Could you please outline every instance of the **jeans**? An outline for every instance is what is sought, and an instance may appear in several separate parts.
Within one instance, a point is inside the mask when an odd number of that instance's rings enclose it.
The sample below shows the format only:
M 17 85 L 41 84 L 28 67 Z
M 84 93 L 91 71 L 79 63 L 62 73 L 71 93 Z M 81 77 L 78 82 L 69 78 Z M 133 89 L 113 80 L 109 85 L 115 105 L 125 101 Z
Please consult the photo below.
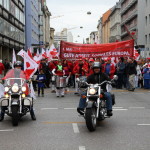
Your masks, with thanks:
M 112 100 L 111 93 L 107 92 L 105 92 L 104 95 L 106 99 L 106 102 L 107 110 L 112 110 Z M 84 109 L 86 106 L 86 98 L 82 98 L 82 96 L 86 95 L 86 92 L 83 92 L 80 99 L 78 108 L 80 108 Z
M 38 87 L 38 94 L 39 96 L 41 91 L 43 96 L 44 94 L 44 87 Z
M 150 79 L 144 79 L 144 88 L 146 89 L 150 89 Z

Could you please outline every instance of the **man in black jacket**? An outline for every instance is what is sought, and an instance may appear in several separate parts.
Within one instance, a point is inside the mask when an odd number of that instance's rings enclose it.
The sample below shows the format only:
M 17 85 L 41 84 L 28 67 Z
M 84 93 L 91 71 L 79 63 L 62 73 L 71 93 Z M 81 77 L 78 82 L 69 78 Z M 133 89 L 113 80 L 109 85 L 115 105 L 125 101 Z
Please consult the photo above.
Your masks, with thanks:
M 87 79 L 87 83 L 92 84 L 97 84 L 97 83 L 99 84 L 103 82 L 104 81 L 110 81 L 110 79 L 106 74 L 101 72 L 101 66 L 99 62 L 94 62 L 93 66 L 93 70 L 94 74 L 90 75 Z M 108 92 L 107 92 L 106 88 L 106 84 L 104 84 L 100 87 L 104 90 L 104 94 L 107 101 L 106 100 L 107 110 L 107 114 L 108 116 L 112 116 L 113 115 L 112 112 L 112 98 L 110 93 Z M 80 113 L 82 115 L 85 113 L 83 112 L 86 104 L 86 98 L 83 98 L 83 95 L 86 95 L 86 93 L 83 93 L 80 99 L 78 108 L 77 109 L 78 113 Z
M 135 61 L 131 59 L 128 60 L 127 69 L 127 73 L 129 81 L 129 89 L 127 90 L 132 91 L 136 90 L 135 89 L 135 76 L 137 73 L 136 68 L 137 64 L 136 61 Z

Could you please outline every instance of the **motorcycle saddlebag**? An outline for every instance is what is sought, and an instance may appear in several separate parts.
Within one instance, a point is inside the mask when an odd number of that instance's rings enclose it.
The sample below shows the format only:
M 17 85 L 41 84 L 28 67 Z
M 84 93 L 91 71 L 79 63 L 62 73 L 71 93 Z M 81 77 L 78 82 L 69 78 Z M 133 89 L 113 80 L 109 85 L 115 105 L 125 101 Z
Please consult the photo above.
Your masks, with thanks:
M 8 106 L 9 104 L 9 103 L 8 99 L 2 98 L 0 100 L 0 106 Z
M 32 106 L 33 104 L 33 99 L 30 97 L 28 97 L 24 99 L 24 106 Z

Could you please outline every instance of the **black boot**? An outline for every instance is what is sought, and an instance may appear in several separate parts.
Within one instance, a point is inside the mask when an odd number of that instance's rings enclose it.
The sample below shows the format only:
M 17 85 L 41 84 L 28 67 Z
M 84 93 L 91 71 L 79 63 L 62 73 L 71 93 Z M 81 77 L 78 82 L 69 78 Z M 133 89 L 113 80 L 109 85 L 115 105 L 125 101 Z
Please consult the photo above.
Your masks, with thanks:
M 77 108 L 77 112 L 81 115 L 84 115 L 84 109 L 82 108 Z
M 36 120 L 36 119 L 33 108 L 31 108 L 30 113 L 32 120 Z
M 0 117 L 0 121 L 3 121 L 4 119 L 4 112 L 1 112 Z
M 107 116 L 113 116 L 112 110 L 107 110 Z

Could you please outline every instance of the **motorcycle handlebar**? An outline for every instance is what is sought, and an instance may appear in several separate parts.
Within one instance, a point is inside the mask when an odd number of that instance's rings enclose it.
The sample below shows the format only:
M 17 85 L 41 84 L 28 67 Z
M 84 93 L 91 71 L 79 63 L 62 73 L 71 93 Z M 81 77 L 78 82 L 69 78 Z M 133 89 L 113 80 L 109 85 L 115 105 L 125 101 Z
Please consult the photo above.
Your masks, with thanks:
M 113 83 L 110 81 L 104 81 L 100 84 L 96 84 L 99 86 L 100 86 L 106 83 L 111 84 Z M 92 85 L 94 84 L 88 84 L 86 81 L 85 84 L 89 86 Z

